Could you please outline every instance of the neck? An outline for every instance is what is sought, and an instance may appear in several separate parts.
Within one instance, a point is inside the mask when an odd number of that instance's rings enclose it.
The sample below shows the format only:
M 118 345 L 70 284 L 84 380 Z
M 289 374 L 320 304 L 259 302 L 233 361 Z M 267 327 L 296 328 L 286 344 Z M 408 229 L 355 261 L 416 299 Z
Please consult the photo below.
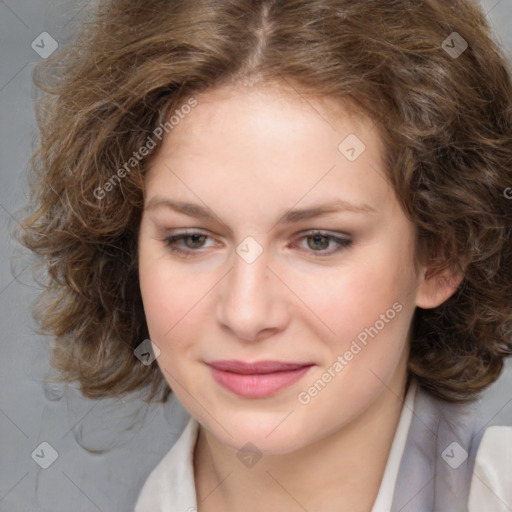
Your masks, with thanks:
M 291 453 L 275 455 L 265 454 L 253 467 L 243 467 L 235 451 L 221 443 L 207 431 L 200 428 L 195 450 L 194 462 L 198 512 L 243 510 L 247 512 L 266 510 L 296 511 L 303 510 L 321 510 L 325 512 L 369 512 L 376 498 L 400 415 L 408 383 L 406 373 L 386 388 L 371 406 L 352 422 L 331 435 Z

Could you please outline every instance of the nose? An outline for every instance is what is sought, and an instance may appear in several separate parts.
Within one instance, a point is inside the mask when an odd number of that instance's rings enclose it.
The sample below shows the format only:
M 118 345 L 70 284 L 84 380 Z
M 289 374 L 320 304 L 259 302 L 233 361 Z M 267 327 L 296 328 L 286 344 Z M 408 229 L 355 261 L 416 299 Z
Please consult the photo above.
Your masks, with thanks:
M 218 321 L 224 330 L 228 330 L 238 339 L 246 341 L 257 341 L 277 333 L 285 329 L 290 320 L 290 305 L 287 299 L 286 288 L 269 267 L 265 252 L 250 264 L 234 252 L 234 264 L 232 269 L 222 281 L 218 291 L 216 312 Z

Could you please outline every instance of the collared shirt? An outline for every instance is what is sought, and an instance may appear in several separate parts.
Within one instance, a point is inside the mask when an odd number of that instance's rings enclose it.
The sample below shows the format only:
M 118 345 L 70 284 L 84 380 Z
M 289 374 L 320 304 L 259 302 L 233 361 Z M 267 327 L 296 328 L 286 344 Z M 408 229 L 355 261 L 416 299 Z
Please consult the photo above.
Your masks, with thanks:
M 193 466 L 193 457 L 199 423 L 191 416 L 186 427 L 180 437 L 171 449 L 149 476 L 140 494 L 134 512 L 194 512 L 197 508 Z M 417 386 L 416 381 L 412 379 L 408 389 L 388 458 L 381 484 L 372 512 L 385 512 L 390 510 L 395 483 L 408 431 L 413 414 L 414 400 Z
M 151 473 L 145 483 L 136 503 L 135 512 L 197 512 L 197 507 L 193 463 L 194 451 L 200 424 L 191 416 L 183 432 L 171 449 Z M 512 427 L 490 427 L 486 431 L 476 457 L 467 512 L 501 512 L 509 511 L 512 504 L 512 472 L 509 464 L 512 459 Z M 371 512 L 387 512 L 391 510 L 397 478 L 409 431 L 414 412 L 414 403 L 418 386 L 416 381 L 412 379 L 405 398 L 378 493 Z

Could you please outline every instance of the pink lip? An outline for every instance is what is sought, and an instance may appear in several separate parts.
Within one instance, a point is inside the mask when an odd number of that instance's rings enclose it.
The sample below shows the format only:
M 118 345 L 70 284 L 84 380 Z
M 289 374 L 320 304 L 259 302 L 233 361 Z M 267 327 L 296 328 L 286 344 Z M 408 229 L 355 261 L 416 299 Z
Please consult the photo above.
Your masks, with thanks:
M 211 370 L 213 378 L 223 387 L 240 396 L 252 398 L 260 398 L 273 395 L 297 381 L 314 365 L 310 363 L 292 363 L 276 361 L 262 361 L 254 363 L 249 363 L 233 360 L 225 360 L 207 363 Z

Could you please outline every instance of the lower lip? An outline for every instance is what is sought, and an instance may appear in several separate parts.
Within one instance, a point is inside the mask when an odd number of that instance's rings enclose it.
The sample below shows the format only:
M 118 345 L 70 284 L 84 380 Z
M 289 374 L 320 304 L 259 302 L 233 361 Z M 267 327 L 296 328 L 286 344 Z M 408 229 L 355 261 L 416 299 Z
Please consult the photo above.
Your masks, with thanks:
M 210 367 L 214 380 L 228 390 L 240 396 L 251 398 L 262 398 L 271 396 L 275 394 L 299 380 L 312 366 L 306 366 L 295 370 L 285 371 L 263 374 L 241 374 L 220 370 Z

